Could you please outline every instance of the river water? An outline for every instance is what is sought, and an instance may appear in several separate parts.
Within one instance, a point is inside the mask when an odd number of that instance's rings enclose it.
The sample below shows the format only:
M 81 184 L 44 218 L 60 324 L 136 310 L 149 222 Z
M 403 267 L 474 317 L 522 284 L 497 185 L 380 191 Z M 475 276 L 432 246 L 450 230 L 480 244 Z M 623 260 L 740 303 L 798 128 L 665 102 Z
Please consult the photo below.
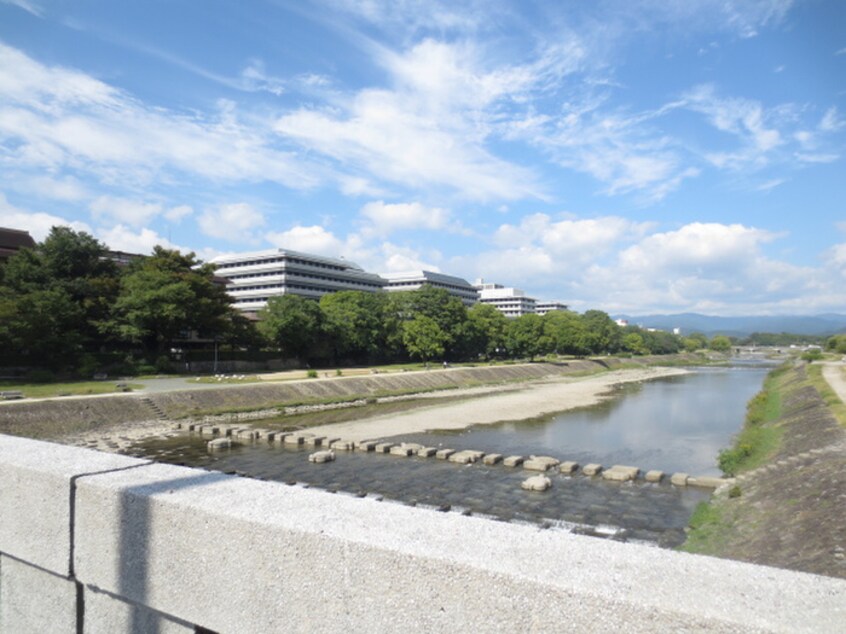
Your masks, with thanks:
M 674 547 L 684 540 L 684 529 L 695 505 L 711 492 L 662 484 L 608 482 L 596 477 L 552 475 L 553 487 L 544 493 L 528 493 L 519 488 L 528 471 L 478 464 L 462 466 L 432 458 L 403 458 L 387 455 L 338 452 L 336 461 L 318 466 L 307 461 L 310 450 L 261 443 L 209 454 L 205 448 L 207 439 L 186 435 L 164 440 L 151 440 L 133 447 L 132 453 L 162 461 L 212 469 L 301 486 L 312 486 L 344 494 L 378 496 L 390 501 L 489 516 L 496 519 L 523 522 Z M 743 424 L 746 402 L 759 390 L 768 368 L 760 367 L 697 368 L 690 374 L 619 387 L 617 397 L 593 407 L 532 420 L 477 427 L 459 432 L 434 432 L 395 439 L 439 447 L 466 448 L 512 455 L 551 455 L 562 460 L 631 465 L 646 470 L 683 471 L 696 475 L 717 475 L 716 456 Z

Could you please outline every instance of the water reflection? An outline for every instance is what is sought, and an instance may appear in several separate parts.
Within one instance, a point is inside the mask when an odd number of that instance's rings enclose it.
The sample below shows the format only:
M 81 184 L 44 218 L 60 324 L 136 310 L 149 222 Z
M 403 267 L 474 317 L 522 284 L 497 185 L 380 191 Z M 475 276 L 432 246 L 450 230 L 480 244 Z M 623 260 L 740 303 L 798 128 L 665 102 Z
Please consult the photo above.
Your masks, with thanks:
M 720 475 L 715 459 L 720 449 L 728 446 L 743 424 L 746 403 L 761 387 L 767 368 L 701 368 L 690 374 L 619 387 L 620 397 L 597 406 L 531 420 L 474 427 L 468 430 L 435 432 L 413 436 L 409 440 L 459 448 L 472 448 L 507 454 L 547 453 L 562 459 L 605 464 L 627 464 L 646 469 L 658 469 L 669 472 L 682 471 L 698 475 Z

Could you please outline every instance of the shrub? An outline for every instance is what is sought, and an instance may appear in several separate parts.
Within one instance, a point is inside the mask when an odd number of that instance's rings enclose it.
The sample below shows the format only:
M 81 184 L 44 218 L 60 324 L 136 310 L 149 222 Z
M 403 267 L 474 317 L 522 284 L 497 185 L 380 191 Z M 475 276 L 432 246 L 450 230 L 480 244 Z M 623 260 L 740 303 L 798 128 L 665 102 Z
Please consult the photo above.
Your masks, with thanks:
M 737 498 L 741 496 L 742 492 L 740 486 L 736 485 L 733 485 L 729 491 L 729 498 Z
M 318 375 L 317 371 L 313 369 L 309 369 L 308 371 L 307 369 L 307 378 L 316 378 L 319 376 Z
M 823 358 L 823 355 L 821 351 L 816 349 L 812 349 L 807 351 L 801 355 L 801 359 L 809 362 L 817 361 Z

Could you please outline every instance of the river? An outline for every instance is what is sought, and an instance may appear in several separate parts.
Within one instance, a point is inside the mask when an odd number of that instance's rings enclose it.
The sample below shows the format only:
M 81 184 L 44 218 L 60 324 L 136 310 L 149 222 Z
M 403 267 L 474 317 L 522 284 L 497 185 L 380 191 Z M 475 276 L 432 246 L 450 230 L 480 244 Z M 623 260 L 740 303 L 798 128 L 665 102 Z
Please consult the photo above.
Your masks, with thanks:
M 621 484 L 582 476 L 552 475 L 553 488 L 543 493 L 527 493 L 519 488 L 527 471 L 480 464 L 461 466 L 431 458 L 401 458 L 397 456 L 339 452 L 335 462 L 317 466 L 307 461 L 308 450 L 261 443 L 216 453 L 205 452 L 205 439 L 186 435 L 167 440 L 148 441 L 133 448 L 132 454 L 168 462 L 203 467 L 301 486 L 313 486 L 342 494 L 377 496 L 386 500 L 570 530 L 675 547 L 685 539 L 683 530 L 695 505 L 710 495 L 708 491 L 641 482 Z M 490 453 L 552 455 L 562 460 L 633 465 L 645 470 L 683 471 L 696 475 L 718 474 L 716 456 L 743 424 L 746 403 L 760 388 L 768 368 L 755 367 L 697 368 L 690 374 L 623 386 L 616 397 L 600 405 L 537 419 L 482 426 L 458 432 L 430 432 L 400 439 L 432 446 L 478 449 Z

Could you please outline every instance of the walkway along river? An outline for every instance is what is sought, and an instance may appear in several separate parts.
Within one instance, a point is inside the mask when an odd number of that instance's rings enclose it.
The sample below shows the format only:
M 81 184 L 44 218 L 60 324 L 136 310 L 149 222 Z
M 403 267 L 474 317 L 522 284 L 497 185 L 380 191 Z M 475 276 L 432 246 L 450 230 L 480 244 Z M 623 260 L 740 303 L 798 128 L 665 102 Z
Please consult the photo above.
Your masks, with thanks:
M 187 464 L 306 486 L 315 486 L 344 494 L 382 496 L 387 500 L 486 515 L 509 521 L 524 521 L 606 536 L 674 546 L 684 541 L 684 528 L 695 505 L 709 495 L 710 491 L 675 487 L 667 483 L 618 483 L 582 476 L 550 475 L 554 486 L 544 493 L 529 493 L 519 488 L 528 473 L 520 469 L 476 464 L 461 466 L 432 458 L 401 458 L 385 454 L 338 452 L 336 461 L 316 466 L 306 460 L 311 450 L 263 442 L 238 446 L 229 451 L 210 453 L 206 450 L 207 437 L 184 435 L 170 439 L 145 442 L 134 447 L 132 453 L 170 462 Z M 619 387 L 618 397 L 596 406 L 537 419 L 482 426 L 458 432 L 432 432 L 396 439 L 430 446 L 480 450 L 487 453 L 551 455 L 562 460 L 633 465 L 645 470 L 684 471 L 697 475 L 718 474 L 716 454 L 743 425 L 746 402 L 759 390 L 767 371 L 764 367 L 697 368 L 693 373 Z M 433 428 L 437 428 L 437 415 L 433 414 Z

